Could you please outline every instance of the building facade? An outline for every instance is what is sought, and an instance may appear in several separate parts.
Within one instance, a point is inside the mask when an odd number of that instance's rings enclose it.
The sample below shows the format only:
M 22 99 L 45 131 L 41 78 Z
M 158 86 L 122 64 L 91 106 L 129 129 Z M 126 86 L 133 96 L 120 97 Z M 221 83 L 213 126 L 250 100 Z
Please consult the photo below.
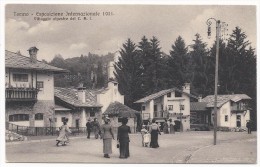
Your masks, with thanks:
M 141 107 L 142 119 L 144 123 L 146 123 L 152 119 L 156 119 L 157 122 L 162 124 L 165 120 L 166 119 L 170 119 L 176 123 L 174 124 L 180 124 L 179 128 L 183 128 L 184 131 L 190 129 L 190 98 L 198 98 L 195 96 L 190 94 L 190 85 L 191 84 L 187 83 L 184 85 L 182 90 L 175 88 L 164 90 L 161 91 L 143 98 L 135 102 L 136 103 L 141 103 Z
M 16 53 L 8 51 L 5 51 L 5 88 L 6 110 L 5 114 L 6 118 L 6 122 L 12 123 L 17 125 L 24 126 L 40 127 L 49 126 L 54 118 L 54 110 L 55 106 L 54 101 L 54 74 L 65 73 L 69 71 L 49 65 L 37 60 L 37 54 L 38 50 L 36 47 L 32 47 L 28 50 L 30 57 L 23 56 L 18 52 Z
M 248 105 L 248 103 L 251 98 L 245 94 L 234 94 L 230 95 L 218 95 L 217 98 L 217 126 L 219 127 L 240 128 L 246 128 L 246 122 L 251 119 L 250 118 L 250 111 Z M 201 102 L 206 102 L 207 104 L 207 108 L 210 110 L 211 114 L 211 124 L 214 125 L 214 95 L 209 95 L 202 99 Z

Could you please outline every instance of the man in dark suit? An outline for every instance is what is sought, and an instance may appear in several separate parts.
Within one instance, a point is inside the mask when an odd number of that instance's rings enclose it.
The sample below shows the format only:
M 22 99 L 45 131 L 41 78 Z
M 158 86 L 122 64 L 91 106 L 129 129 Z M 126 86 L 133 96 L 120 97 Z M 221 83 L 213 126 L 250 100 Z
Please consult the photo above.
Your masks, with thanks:
M 246 126 L 248 129 L 248 134 L 251 134 L 252 123 L 249 119 L 249 121 L 247 121 Z
M 119 141 L 120 157 L 118 158 L 128 158 L 130 156 L 129 149 L 129 144 L 130 140 L 129 139 L 129 135 L 127 134 L 131 133 L 130 127 L 126 125 L 128 121 L 128 119 L 126 118 L 122 118 L 122 124 L 119 128 L 118 126 L 118 131 L 117 140 Z
M 87 132 L 87 138 L 90 139 L 91 127 L 92 129 L 91 120 L 89 118 L 87 124 L 86 122 Z

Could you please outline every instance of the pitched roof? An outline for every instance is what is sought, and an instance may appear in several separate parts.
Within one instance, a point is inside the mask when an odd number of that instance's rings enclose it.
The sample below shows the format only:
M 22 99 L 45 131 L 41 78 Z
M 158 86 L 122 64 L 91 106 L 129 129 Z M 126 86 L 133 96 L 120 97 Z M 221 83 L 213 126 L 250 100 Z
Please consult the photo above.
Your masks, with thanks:
M 197 97 L 191 94 L 184 92 L 181 90 L 177 88 L 170 88 L 172 89 L 163 90 L 158 92 L 145 97 L 135 102 L 136 103 L 145 103 L 152 100 L 162 96 L 168 93 L 175 91 L 188 95 L 190 97 L 196 98 L 197 100 Z
M 84 103 L 80 100 L 78 100 L 78 94 L 76 89 L 68 88 L 55 87 L 55 91 L 54 93 L 56 98 L 60 99 L 62 101 L 75 107 L 102 107 L 102 105 L 97 103 L 97 98 L 96 96 L 97 94 L 95 90 L 86 90 L 86 102 Z
M 244 94 L 232 94 L 230 95 L 217 95 L 217 107 L 220 107 L 230 100 L 236 102 L 244 99 L 246 100 L 251 99 L 248 95 Z M 202 102 L 207 102 L 207 107 L 214 107 L 214 95 L 210 95 L 206 96 L 206 97 L 202 99 Z
M 135 113 L 139 113 L 138 111 L 134 110 L 127 106 L 121 103 L 116 101 L 117 102 L 110 103 L 110 104 L 106 110 L 103 114 L 106 115 L 116 115 L 120 117 L 136 117 Z
M 206 111 L 207 110 L 206 106 L 207 108 L 207 102 L 190 102 L 190 110 L 193 111 Z
M 63 69 L 49 65 L 40 61 L 35 62 L 37 63 L 32 63 L 30 58 L 22 55 L 20 53 L 16 53 L 12 52 L 6 50 L 5 53 L 5 67 L 9 68 L 24 69 L 31 69 L 39 71 L 51 71 L 57 73 L 65 73 L 70 71 Z

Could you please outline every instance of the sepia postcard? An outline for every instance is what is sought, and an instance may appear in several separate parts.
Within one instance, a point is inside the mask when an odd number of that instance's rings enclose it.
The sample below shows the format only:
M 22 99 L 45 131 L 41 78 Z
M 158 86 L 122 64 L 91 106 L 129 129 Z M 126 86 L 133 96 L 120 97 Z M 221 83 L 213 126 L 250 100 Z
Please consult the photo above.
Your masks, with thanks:
M 137 4 L 95 4 L 77 3 L 73 4 L 45 3 L 5 3 L 4 20 L 4 74 L 2 86 L 5 85 L 5 95 L 3 117 L 3 133 L 5 137 L 5 164 L 34 163 L 50 163 L 117 164 L 244 164 L 257 165 L 257 96 L 256 92 L 257 22 L 257 4 L 184 4 Z

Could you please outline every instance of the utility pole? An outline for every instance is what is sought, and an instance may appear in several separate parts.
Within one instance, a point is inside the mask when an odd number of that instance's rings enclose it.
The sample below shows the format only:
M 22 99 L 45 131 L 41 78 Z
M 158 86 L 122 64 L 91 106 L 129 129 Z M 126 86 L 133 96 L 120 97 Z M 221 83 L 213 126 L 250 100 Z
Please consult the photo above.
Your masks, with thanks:
M 218 85 L 218 71 L 219 53 L 219 43 L 221 32 L 221 21 L 214 18 L 209 18 L 206 23 L 207 23 L 208 27 L 208 37 L 212 36 L 211 35 L 211 27 L 210 27 L 212 23 L 211 20 L 215 21 L 216 23 L 216 58 L 215 75 L 215 83 L 214 100 L 214 145 L 216 145 L 217 135 L 217 103 Z M 223 27 L 227 26 L 227 24 L 224 24 Z

